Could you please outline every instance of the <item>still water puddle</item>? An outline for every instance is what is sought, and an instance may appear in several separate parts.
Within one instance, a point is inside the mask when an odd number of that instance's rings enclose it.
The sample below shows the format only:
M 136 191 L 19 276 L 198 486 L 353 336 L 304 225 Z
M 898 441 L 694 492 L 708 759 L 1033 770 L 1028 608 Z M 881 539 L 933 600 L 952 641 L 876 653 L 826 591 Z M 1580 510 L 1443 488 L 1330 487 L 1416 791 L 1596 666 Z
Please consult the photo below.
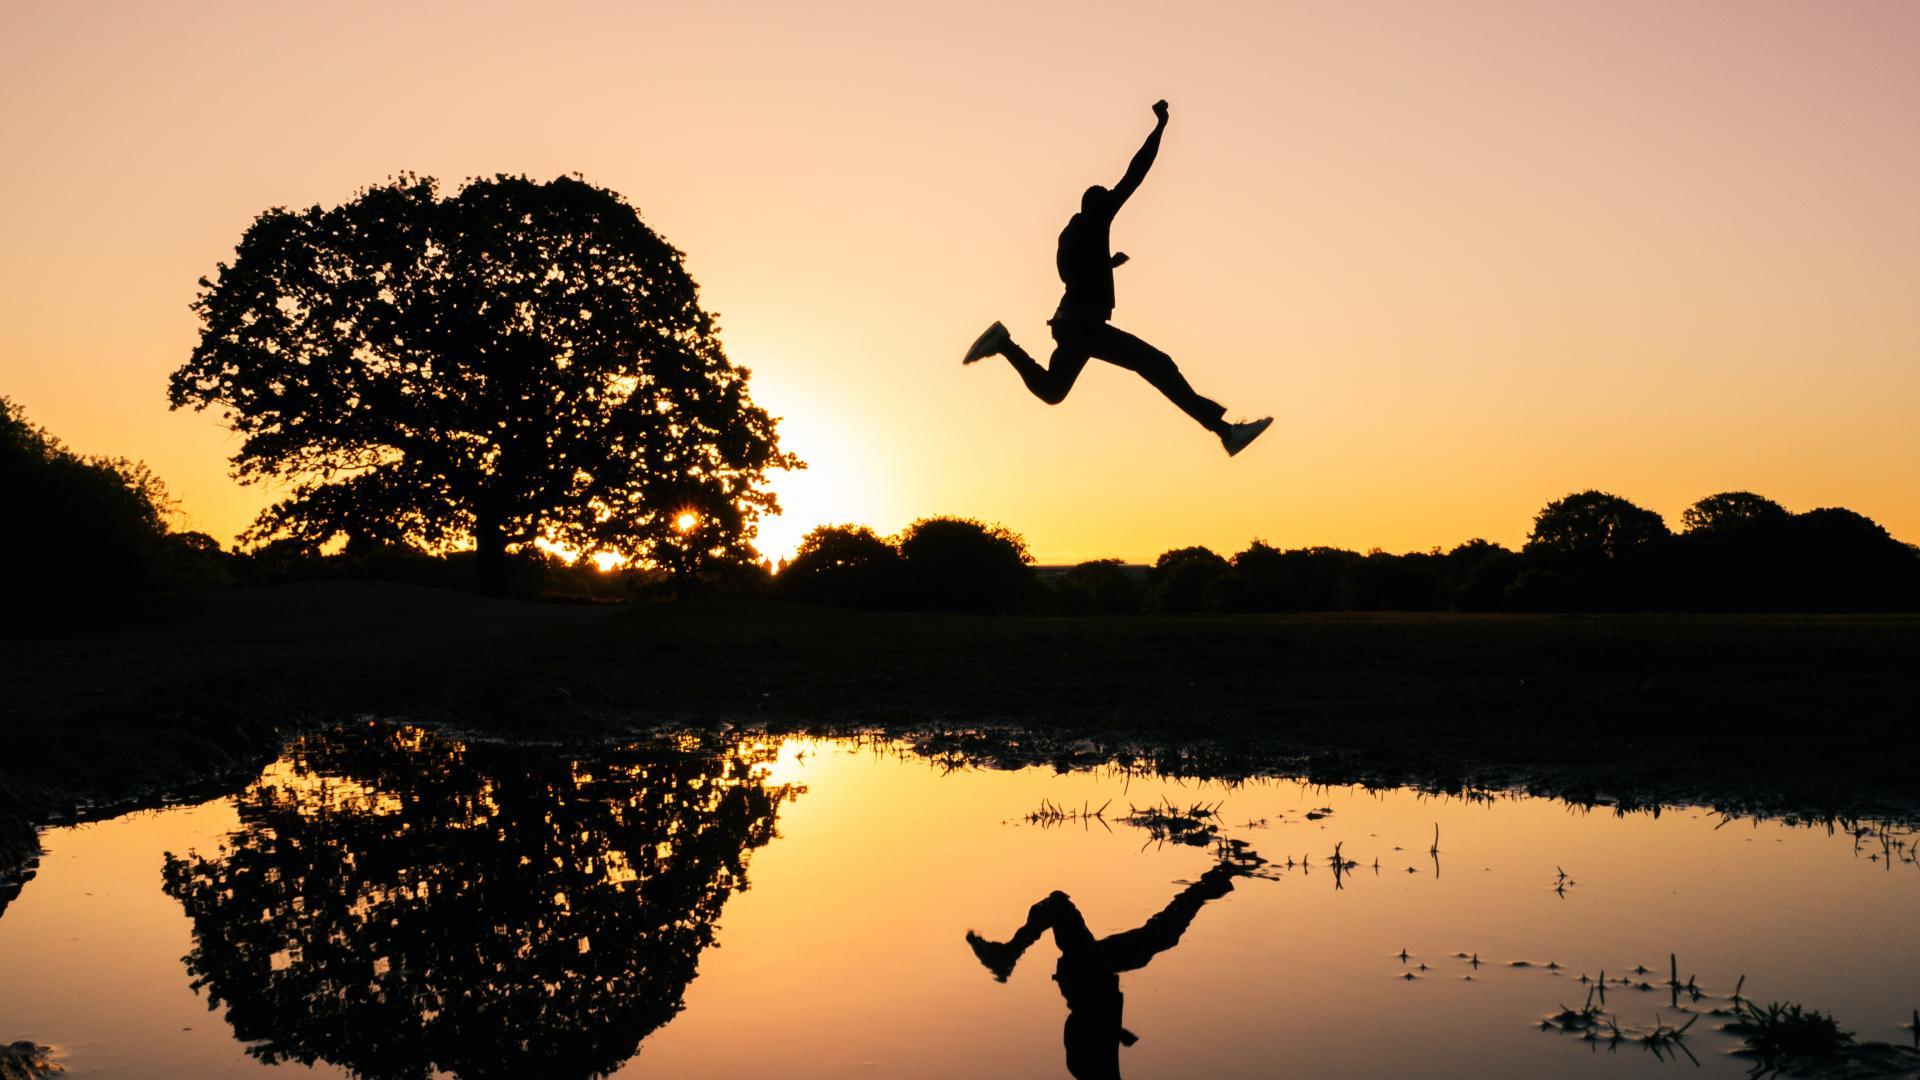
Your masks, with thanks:
M 1723 819 L 1704 810 L 1625 815 L 1521 797 L 1456 798 L 1273 781 L 1230 783 L 1160 778 L 1116 770 L 950 769 L 893 744 L 777 739 L 573 758 L 523 747 L 462 743 L 418 729 L 370 727 L 304 740 L 236 797 L 47 832 L 42 869 L 0 917 L 0 1039 L 49 1043 L 73 1077 L 296 1075 L 957 1077 L 1156 1076 L 1744 1075 L 1722 1015 L 1737 984 L 1750 1000 L 1792 999 L 1835 1014 L 1863 1039 L 1908 1043 L 1904 1022 L 1920 997 L 1920 870 L 1907 836 Z M 1598 1039 L 1542 1022 L 1593 1005 Z M 1637 1038 L 1699 1017 L 1680 1042 Z

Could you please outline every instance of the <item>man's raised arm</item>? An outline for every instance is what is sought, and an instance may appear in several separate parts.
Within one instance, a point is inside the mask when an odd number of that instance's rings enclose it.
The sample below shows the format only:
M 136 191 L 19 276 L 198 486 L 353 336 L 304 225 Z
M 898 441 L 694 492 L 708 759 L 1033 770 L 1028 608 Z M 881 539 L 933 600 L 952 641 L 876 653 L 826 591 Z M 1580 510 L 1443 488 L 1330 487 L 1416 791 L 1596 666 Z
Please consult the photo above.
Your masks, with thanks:
M 1168 104 L 1164 99 L 1155 103 L 1152 108 L 1157 120 L 1156 125 L 1132 159 L 1125 174 L 1113 189 L 1115 211 L 1137 189 L 1156 159 L 1162 135 L 1168 120 Z

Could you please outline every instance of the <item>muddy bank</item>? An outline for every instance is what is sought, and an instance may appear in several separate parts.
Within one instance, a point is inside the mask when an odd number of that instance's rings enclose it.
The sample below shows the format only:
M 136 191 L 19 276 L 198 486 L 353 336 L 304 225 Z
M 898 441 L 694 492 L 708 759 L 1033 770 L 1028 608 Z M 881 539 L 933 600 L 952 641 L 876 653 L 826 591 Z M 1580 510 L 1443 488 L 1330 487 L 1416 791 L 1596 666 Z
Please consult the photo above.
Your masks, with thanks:
M 332 583 L 149 601 L 99 616 L 87 632 L 11 643 L 0 661 L 0 855 L 11 865 L 32 848 L 29 823 L 236 784 L 271 757 L 291 732 L 371 715 L 439 722 L 504 738 L 613 740 L 664 727 L 729 725 L 782 732 L 884 730 L 986 762 L 1069 761 L 1091 753 L 1191 773 L 1257 766 L 1329 782 L 1412 783 L 1435 791 L 1509 787 L 1613 806 L 1690 802 L 1752 812 L 1847 818 L 1908 817 L 1920 799 L 1920 616 L 1317 616 L 1047 619 L 849 612 L 790 605 L 731 603 L 598 608 L 519 604 L 395 586 Z
M 273 758 L 290 734 L 402 700 L 405 685 L 441 674 L 454 677 L 463 661 L 484 672 L 489 649 L 510 649 L 501 642 L 604 620 L 613 609 L 496 602 L 435 590 L 361 583 L 322 583 L 220 593 L 141 597 L 116 605 L 69 613 L 57 634 L 9 640 L 0 660 L 0 881 L 38 851 L 35 826 L 232 790 Z

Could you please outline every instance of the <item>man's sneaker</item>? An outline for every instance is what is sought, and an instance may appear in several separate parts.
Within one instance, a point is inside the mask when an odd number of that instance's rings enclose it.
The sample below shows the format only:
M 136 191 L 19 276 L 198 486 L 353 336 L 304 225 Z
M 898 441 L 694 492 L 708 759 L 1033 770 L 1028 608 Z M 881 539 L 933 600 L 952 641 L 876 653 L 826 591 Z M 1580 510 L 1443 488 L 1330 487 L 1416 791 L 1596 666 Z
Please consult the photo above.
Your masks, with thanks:
M 987 357 L 1001 354 L 1011 342 L 1009 333 L 1001 322 L 995 320 L 974 342 L 966 352 L 963 358 L 963 364 L 970 364 Z
M 1269 417 L 1254 421 L 1230 424 L 1228 431 L 1220 437 L 1229 456 L 1234 456 L 1250 444 L 1272 424 L 1273 418 Z
M 996 980 L 1005 983 L 1013 970 L 1020 955 L 1009 943 L 991 942 L 971 930 L 966 933 L 966 941 L 982 964 L 991 972 Z

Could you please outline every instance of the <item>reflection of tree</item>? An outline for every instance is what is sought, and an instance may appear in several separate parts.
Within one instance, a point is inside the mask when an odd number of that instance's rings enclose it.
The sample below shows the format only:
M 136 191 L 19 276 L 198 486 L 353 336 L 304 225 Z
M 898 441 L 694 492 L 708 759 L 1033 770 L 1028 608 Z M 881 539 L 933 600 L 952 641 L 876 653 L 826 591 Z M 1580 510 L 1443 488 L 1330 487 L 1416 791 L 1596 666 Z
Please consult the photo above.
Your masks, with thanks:
M 745 852 L 772 839 L 777 805 L 792 789 L 768 786 L 754 771 L 772 752 L 745 747 L 673 753 L 614 752 L 586 763 L 528 753 L 524 747 L 465 745 L 416 729 L 376 726 L 305 741 L 239 797 L 242 827 L 214 858 L 168 856 L 164 886 L 194 920 L 195 946 L 185 962 L 256 1057 L 269 1062 L 325 1060 L 366 1076 L 423 1077 L 438 1069 L 462 1076 L 565 1077 L 609 1071 L 635 1053 L 641 1040 L 675 1014 L 727 896 L 746 887 Z

